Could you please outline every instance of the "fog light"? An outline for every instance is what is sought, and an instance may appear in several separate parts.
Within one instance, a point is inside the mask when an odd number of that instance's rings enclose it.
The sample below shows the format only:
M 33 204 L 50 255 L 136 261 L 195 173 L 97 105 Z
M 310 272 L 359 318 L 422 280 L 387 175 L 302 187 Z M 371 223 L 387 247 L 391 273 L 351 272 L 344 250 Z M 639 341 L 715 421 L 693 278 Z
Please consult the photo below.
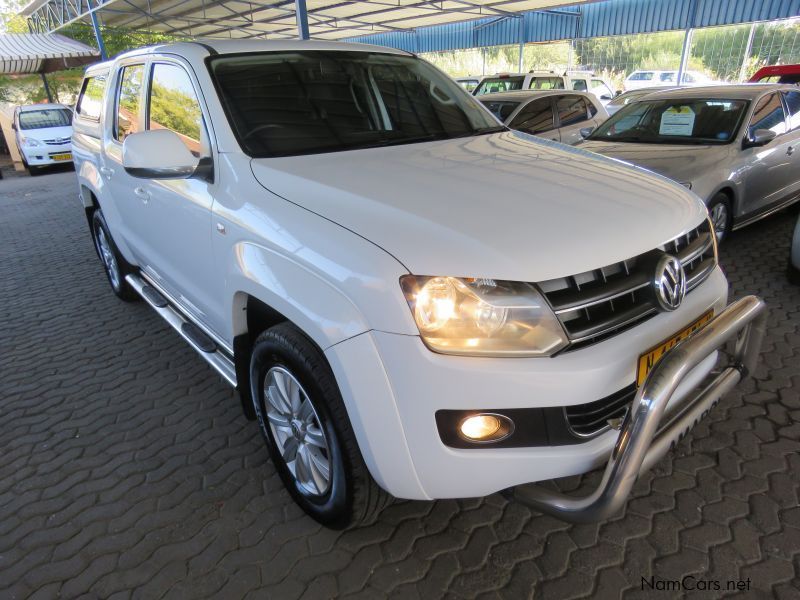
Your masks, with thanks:
M 503 415 L 484 413 L 470 416 L 463 419 L 458 426 L 460 436 L 468 441 L 479 442 L 493 442 L 498 441 L 507 437 L 513 432 L 513 425 L 512 421 Z

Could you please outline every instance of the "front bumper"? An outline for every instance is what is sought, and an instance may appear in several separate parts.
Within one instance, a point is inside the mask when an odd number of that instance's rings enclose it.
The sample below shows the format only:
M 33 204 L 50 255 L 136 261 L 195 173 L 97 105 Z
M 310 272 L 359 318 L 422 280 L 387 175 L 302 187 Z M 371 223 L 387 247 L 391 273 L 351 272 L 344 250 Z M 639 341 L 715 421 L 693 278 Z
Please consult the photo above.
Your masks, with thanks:
M 34 147 L 30 147 L 26 146 L 21 149 L 26 162 L 30 166 L 42 166 L 66 163 L 72 162 L 72 149 L 71 144 L 60 145 L 56 146 L 44 144 L 42 146 Z M 71 155 L 68 159 L 58 158 L 65 155 Z
M 627 387 L 635 380 L 637 359 L 641 353 L 663 341 L 712 308 L 718 315 L 727 305 L 727 283 L 719 267 L 687 297 L 679 310 L 654 316 L 646 322 L 596 344 L 549 359 L 499 359 L 447 356 L 430 352 L 418 337 L 373 331 L 351 338 L 326 350 L 366 463 L 377 482 L 395 496 L 412 499 L 480 497 L 517 485 L 588 472 L 606 461 L 616 442 L 617 432 L 612 429 L 579 444 L 505 448 L 463 449 L 446 446 L 439 434 L 435 414 L 441 410 L 525 409 L 586 404 Z M 684 376 L 671 402 L 678 403 L 704 380 L 717 360 L 714 352 Z

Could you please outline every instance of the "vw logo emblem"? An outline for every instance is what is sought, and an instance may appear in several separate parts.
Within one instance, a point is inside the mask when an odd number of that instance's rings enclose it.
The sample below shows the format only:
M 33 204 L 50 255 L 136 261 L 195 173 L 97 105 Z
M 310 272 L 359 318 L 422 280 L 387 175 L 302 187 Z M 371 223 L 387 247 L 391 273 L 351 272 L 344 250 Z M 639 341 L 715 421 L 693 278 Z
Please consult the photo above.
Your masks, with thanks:
M 661 257 L 657 264 L 655 272 L 655 277 L 653 282 L 656 300 L 661 310 L 666 311 L 672 311 L 677 309 L 681 304 L 684 298 L 686 291 L 686 274 L 680 262 L 676 257 L 667 254 Z

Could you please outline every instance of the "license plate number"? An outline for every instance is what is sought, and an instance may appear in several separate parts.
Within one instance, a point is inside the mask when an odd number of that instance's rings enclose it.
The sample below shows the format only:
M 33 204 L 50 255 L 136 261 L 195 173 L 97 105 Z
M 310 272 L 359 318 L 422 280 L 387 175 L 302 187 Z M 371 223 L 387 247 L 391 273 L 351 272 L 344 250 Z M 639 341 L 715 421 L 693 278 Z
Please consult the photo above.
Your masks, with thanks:
M 671 349 L 681 341 L 708 323 L 713 317 L 713 310 L 709 310 L 698 319 L 671 337 L 640 356 L 638 362 L 636 383 L 638 387 L 642 385 L 649 373 L 662 357 Z
M 69 160 L 73 159 L 71 153 L 64 153 L 60 154 L 55 154 L 50 157 L 54 160 Z

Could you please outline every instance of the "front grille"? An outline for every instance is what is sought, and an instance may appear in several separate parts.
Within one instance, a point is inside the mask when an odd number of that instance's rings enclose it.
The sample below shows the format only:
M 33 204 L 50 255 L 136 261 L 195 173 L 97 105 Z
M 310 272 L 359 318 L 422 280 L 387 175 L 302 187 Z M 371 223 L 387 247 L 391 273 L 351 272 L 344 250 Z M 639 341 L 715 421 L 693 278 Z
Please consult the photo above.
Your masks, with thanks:
M 59 138 L 61 139 L 56 139 L 44 140 L 44 143 L 48 145 L 63 145 L 69 143 L 71 140 L 71 138 Z
M 636 385 L 631 385 L 605 398 L 589 403 L 565 407 L 565 416 L 570 430 L 578 436 L 587 436 L 596 434 L 606 429 L 609 420 L 624 417 L 636 392 Z
M 538 283 L 571 340 L 567 350 L 572 350 L 595 343 L 640 323 L 654 316 L 658 311 L 651 287 L 656 262 L 665 253 L 672 254 L 680 260 L 687 277 L 687 293 L 699 285 L 711 272 L 717 263 L 714 233 L 709 221 L 664 245 L 630 259 L 591 271 L 567 277 Z

